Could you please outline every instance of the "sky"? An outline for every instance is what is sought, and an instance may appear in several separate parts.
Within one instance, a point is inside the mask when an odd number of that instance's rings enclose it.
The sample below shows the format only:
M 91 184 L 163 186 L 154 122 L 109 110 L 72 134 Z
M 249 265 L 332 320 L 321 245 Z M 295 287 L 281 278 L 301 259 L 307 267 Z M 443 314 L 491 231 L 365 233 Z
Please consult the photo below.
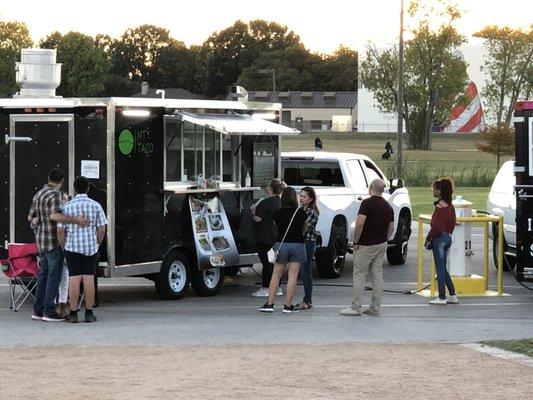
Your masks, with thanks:
M 26 22 L 35 41 L 56 30 L 62 33 L 77 31 L 94 36 L 98 33 L 105 33 L 118 38 L 127 28 L 147 24 L 152 24 L 169 29 L 173 37 L 189 45 L 203 43 L 211 33 L 229 27 L 238 19 L 247 21 L 259 18 L 279 22 L 300 35 L 302 42 L 312 51 L 331 53 L 341 44 L 360 51 L 369 40 L 381 47 L 396 43 L 398 38 L 400 0 L 291 0 L 273 0 L 265 1 L 243 0 L 226 0 L 179 1 L 152 0 L 143 2 L 131 0 L 93 0 L 86 2 L 71 0 L 44 1 L 40 0 L 26 0 L 22 2 L 1 0 L 0 19 Z M 458 26 L 461 33 L 469 36 L 486 25 L 490 24 L 526 27 L 533 22 L 533 0 L 458 0 L 458 4 L 464 15 Z M 472 44 L 480 43 L 473 39 Z M 437 0 L 425 0 L 432 3 Z
M 332 53 L 341 44 L 364 53 L 365 44 L 372 42 L 380 49 L 398 43 L 399 27 L 400 0 L 271 0 L 267 1 L 247 0 L 203 0 L 199 1 L 167 0 L 152 0 L 143 2 L 132 0 L 92 0 L 86 3 L 75 0 L 26 0 L 22 3 L 11 0 L 0 0 L 0 20 L 18 21 L 26 23 L 35 42 L 54 31 L 64 32 L 77 31 L 93 36 L 102 32 L 118 39 L 126 29 L 145 24 L 152 24 L 169 29 L 171 36 L 187 45 L 202 44 L 211 33 L 229 27 L 238 19 L 246 22 L 255 19 L 263 19 L 278 22 L 298 34 L 306 47 L 313 52 Z M 455 0 L 463 16 L 457 24 L 459 31 L 468 38 L 468 44 L 461 49 L 469 66 L 468 73 L 481 90 L 484 84 L 485 77 L 480 70 L 483 60 L 482 41 L 471 35 L 487 25 L 506 25 L 518 28 L 527 28 L 533 21 L 533 0 Z M 406 15 L 405 30 L 417 24 Z M 420 0 L 430 4 L 436 4 L 439 0 Z M 404 0 L 407 10 L 409 0 Z

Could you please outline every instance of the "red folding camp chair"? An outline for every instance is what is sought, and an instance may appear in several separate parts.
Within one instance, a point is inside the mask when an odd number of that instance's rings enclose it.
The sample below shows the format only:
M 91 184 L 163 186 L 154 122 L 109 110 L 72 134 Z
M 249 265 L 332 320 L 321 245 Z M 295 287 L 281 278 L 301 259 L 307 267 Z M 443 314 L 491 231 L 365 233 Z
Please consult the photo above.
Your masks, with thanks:
M 0 261 L 4 273 L 7 277 L 9 282 L 10 302 L 10 309 L 17 311 L 28 298 L 35 300 L 34 293 L 36 289 L 36 279 L 39 269 L 37 258 L 38 250 L 35 243 L 27 244 L 19 244 L 13 243 L 8 245 L 8 258 Z M 20 287 L 20 292 L 16 289 Z

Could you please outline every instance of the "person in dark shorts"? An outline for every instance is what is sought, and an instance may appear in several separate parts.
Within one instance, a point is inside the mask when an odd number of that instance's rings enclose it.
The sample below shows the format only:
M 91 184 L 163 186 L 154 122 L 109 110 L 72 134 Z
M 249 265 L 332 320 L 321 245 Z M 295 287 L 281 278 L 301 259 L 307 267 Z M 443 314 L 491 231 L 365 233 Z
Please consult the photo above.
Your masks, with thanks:
M 282 182 L 275 178 L 270 180 L 265 189 L 267 197 L 261 199 L 251 207 L 254 223 L 254 229 L 256 244 L 258 255 L 262 264 L 262 287 L 251 295 L 257 297 L 268 297 L 269 293 L 269 286 L 272 275 L 273 268 L 273 264 L 269 262 L 267 254 L 269 250 L 273 247 L 277 239 L 277 229 L 272 217 L 275 211 L 281 208 L 281 203 L 280 196 L 282 189 Z M 278 288 L 276 295 L 281 296 L 283 295 L 281 288 Z
M 288 266 L 288 279 L 286 287 L 286 300 L 283 310 L 284 313 L 291 313 L 299 311 L 292 303 L 296 287 L 300 265 L 307 261 L 307 256 L 304 241 L 304 233 L 306 226 L 307 215 L 305 211 L 298 207 L 298 202 L 295 190 L 291 187 L 287 187 L 282 190 L 281 203 L 282 208 L 274 212 L 273 218 L 277 228 L 277 241 L 275 247 L 278 253 L 269 287 L 269 297 L 267 303 L 262 306 L 259 310 L 263 312 L 273 312 L 274 306 L 274 301 L 285 266 Z
M 76 195 L 73 200 L 63 206 L 63 214 L 68 215 L 84 215 L 90 222 L 89 227 L 81 228 L 71 224 L 64 224 L 58 225 L 58 237 L 65 251 L 65 255 L 69 272 L 69 296 L 72 307 L 70 312 L 69 321 L 74 323 L 78 322 L 78 317 L 76 307 L 78 303 L 80 282 L 82 282 L 84 291 L 86 308 L 85 317 L 85 322 L 96 322 L 96 317 L 93 313 L 94 296 L 95 292 L 94 278 L 98 257 L 98 251 L 105 235 L 107 220 L 103 210 L 99 203 L 91 199 L 87 195 L 89 187 L 89 180 L 81 175 L 75 179 L 74 184 Z
M 372 275 L 372 298 L 369 309 L 364 310 L 363 314 L 378 316 L 379 315 L 382 298 L 383 274 L 382 266 L 388 245 L 388 241 L 394 230 L 394 213 L 392 207 L 382 196 L 385 186 L 385 182 L 377 177 L 371 183 L 369 189 L 370 197 L 362 201 L 356 221 L 354 244 L 355 255 L 354 253 L 353 278 L 354 294 L 351 306 L 340 311 L 341 315 L 357 316 L 361 315 L 362 300 L 365 288 L 365 281 L 369 271 Z

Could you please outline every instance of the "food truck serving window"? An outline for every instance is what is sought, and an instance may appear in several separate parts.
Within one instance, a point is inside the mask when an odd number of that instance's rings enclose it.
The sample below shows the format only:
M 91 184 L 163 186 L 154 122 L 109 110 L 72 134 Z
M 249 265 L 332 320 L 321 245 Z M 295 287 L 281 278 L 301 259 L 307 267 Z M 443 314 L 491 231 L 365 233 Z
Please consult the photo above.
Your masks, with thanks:
M 237 139 L 223 134 L 212 129 L 185 121 L 180 121 L 170 117 L 165 120 L 165 146 L 166 150 L 165 175 L 167 182 L 180 182 L 195 181 L 200 173 L 205 177 L 219 176 L 225 182 L 232 182 L 238 180 L 234 175 L 234 170 L 232 149 L 238 147 Z

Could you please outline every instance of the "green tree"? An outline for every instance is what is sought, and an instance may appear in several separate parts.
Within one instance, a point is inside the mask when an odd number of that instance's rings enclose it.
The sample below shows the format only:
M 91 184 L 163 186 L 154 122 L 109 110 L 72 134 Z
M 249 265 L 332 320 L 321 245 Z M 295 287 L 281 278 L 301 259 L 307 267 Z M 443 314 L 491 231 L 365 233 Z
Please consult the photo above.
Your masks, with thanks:
M 201 88 L 196 79 L 197 73 L 197 67 L 196 60 L 200 47 L 194 46 L 187 48 L 183 42 L 175 41 L 168 46 L 161 49 L 155 60 L 155 67 L 152 84 L 156 87 L 173 87 L 182 88 L 195 93 L 200 92 Z
M 92 37 L 78 32 L 69 32 L 63 36 L 60 32 L 55 32 L 40 41 L 40 48 L 57 49 L 57 62 L 62 64 L 62 76 L 61 83 L 58 89 L 58 94 L 67 97 L 88 97 L 101 95 L 104 89 L 104 84 L 107 78 L 107 74 L 111 65 L 104 51 L 96 46 L 95 41 Z
M 273 22 L 255 20 L 247 24 L 241 21 L 236 21 L 234 25 L 219 32 L 214 32 L 204 43 L 198 55 L 198 80 L 202 85 L 203 92 L 210 96 L 222 96 L 226 94 L 228 87 L 234 84 L 244 69 L 250 67 L 263 54 L 282 50 L 300 43 L 300 38 L 286 27 Z
M 8 22 L 0 21 L 0 97 L 8 97 L 13 95 L 18 89 L 15 79 L 15 62 L 19 59 L 21 49 L 32 47 L 33 43 L 30 37 L 29 31 L 25 23 L 19 22 Z
M 321 64 L 319 63 L 322 67 L 325 73 L 324 79 L 325 87 L 323 90 L 332 91 L 353 91 L 357 90 L 358 82 L 358 53 L 344 46 L 339 46 L 339 48 L 331 55 L 326 56 Z
M 180 46 L 183 44 L 175 40 L 170 37 L 169 30 L 152 25 L 142 25 L 138 27 L 127 29 L 119 41 L 114 44 L 115 57 L 113 61 L 113 72 L 120 76 L 128 77 L 135 81 L 146 81 L 151 85 L 155 84 L 157 66 L 156 63 L 162 51 L 170 46 Z
M 533 82 L 533 24 L 528 31 L 506 27 L 488 26 L 478 32 L 474 36 L 484 39 L 487 52 L 484 62 L 484 70 L 488 78 L 483 91 L 483 98 L 496 121 L 496 125 L 503 123 L 510 125 L 515 102 L 520 98 L 527 99 L 532 94 Z
M 497 164 L 498 170 L 500 166 L 501 157 L 507 155 L 515 155 L 515 133 L 513 128 L 509 127 L 509 125 L 503 122 L 502 122 L 494 126 L 487 126 L 482 133 L 481 138 L 480 136 L 481 142 L 476 142 L 476 146 L 479 150 L 496 156 Z
M 464 100 L 463 93 L 468 82 L 465 63 L 457 49 L 464 41 L 464 37 L 457 32 L 454 25 L 460 15 L 454 7 L 446 6 L 439 16 L 447 20 L 435 29 L 430 26 L 430 13 L 416 7 L 418 3 L 414 2 L 409 9 L 412 16 L 421 11 L 425 12 L 412 32 L 413 38 L 405 44 L 404 75 L 404 117 L 410 148 L 419 149 L 431 149 L 431 126 L 434 120 L 444 120 L 455 105 Z M 398 53 L 396 47 L 379 53 L 374 45 L 368 45 L 366 53 L 366 58 L 361 65 L 361 76 L 364 86 L 371 90 L 379 103 L 382 111 L 393 113 L 397 111 Z

